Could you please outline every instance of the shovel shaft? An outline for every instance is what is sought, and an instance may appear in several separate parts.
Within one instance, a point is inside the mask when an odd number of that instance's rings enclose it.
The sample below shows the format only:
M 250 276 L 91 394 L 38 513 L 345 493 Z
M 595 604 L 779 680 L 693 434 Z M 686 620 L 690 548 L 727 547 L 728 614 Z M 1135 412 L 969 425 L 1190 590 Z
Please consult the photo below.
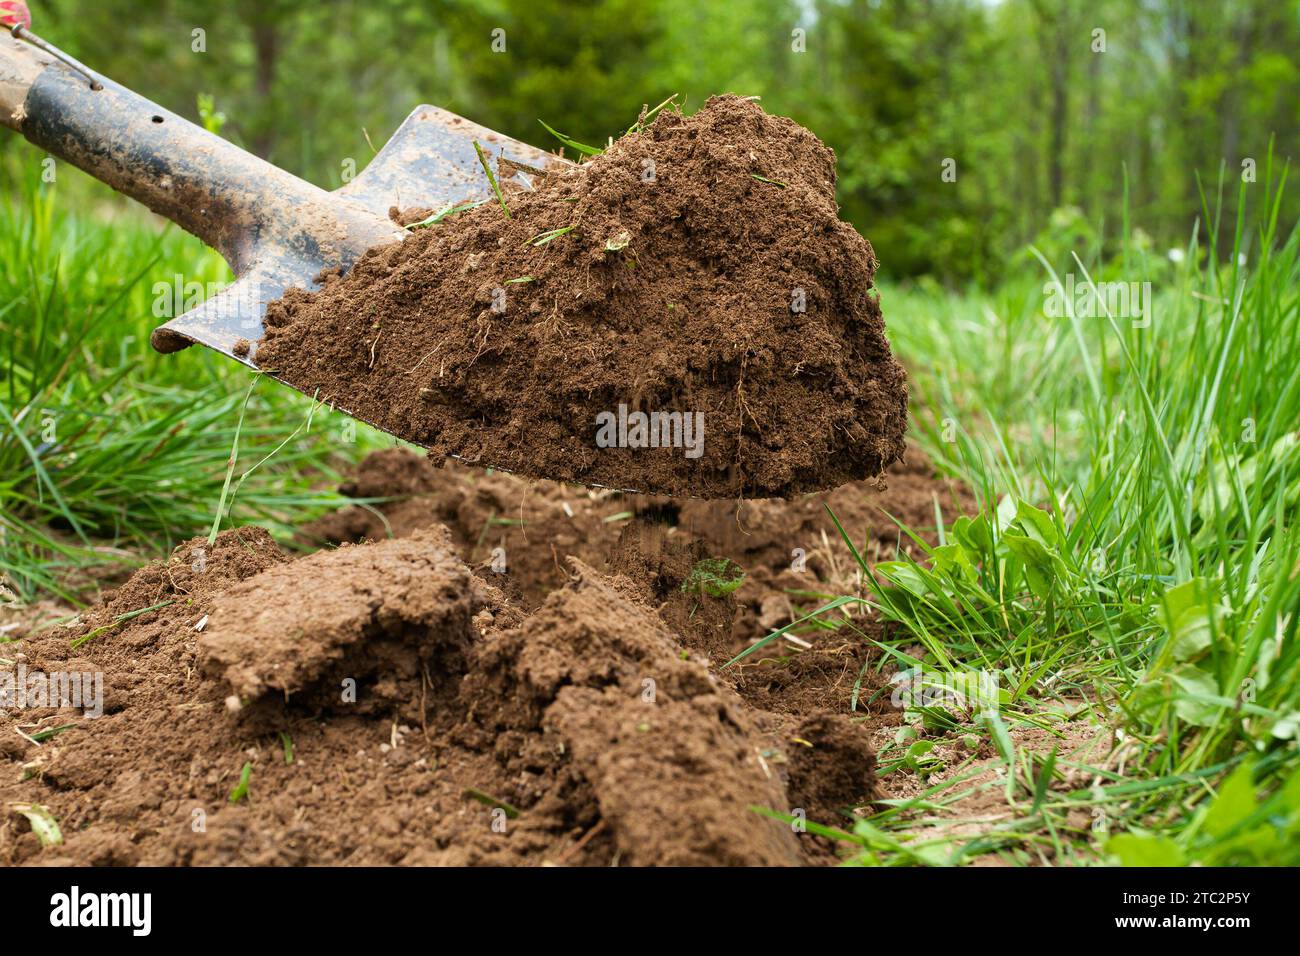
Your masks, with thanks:
M 318 242 L 318 238 L 271 236 L 307 207 L 320 205 L 326 193 L 107 79 L 94 90 L 83 75 L 19 40 L 6 36 L 0 39 L 0 120 L 52 155 L 69 162 L 177 224 L 219 251 L 239 274 L 247 268 L 257 245 L 268 240 Z M 304 248 L 299 251 L 308 256 L 320 250 Z

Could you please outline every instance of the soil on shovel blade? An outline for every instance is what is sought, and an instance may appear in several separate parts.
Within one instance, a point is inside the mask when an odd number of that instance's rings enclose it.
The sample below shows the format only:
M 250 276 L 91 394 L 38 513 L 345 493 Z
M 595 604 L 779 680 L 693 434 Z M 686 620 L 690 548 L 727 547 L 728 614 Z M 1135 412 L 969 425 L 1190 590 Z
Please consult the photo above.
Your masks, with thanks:
M 787 542 L 811 536 L 811 517 L 794 502 L 754 512 L 755 549 L 733 548 L 712 522 L 698 521 L 698 536 L 660 499 L 551 487 L 461 467 L 435 468 L 418 456 L 395 449 L 369 458 L 346 490 L 363 497 L 398 496 L 333 516 L 312 531 L 360 531 L 358 513 L 379 517 L 394 534 L 290 559 L 262 529 L 245 527 L 182 545 L 165 561 L 147 565 L 71 625 L 31 632 L 4 648 L 4 674 L 20 677 L 0 714 L 0 862 L 108 864 L 679 864 L 796 865 L 835 862 L 837 844 L 750 810 L 752 806 L 847 828 L 848 812 L 881 797 L 869 733 L 899 722 L 857 632 L 879 634 L 879 625 L 860 617 L 851 635 L 828 631 L 805 646 L 773 646 L 730 669 L 721 666 L 753 638 L 760 614 L 781 618 L 766 599 L 789 583 L 773 565 Z M 845 527 L 860 525 L 868 509 L 850 510 L 858 494 L 919 527 L 938 501 L 946 515 L 970 499 L 933 475 L 922 459 L 896 474 L 890 499 L 863 486 L 838 498 Z M 685 587 L 703 555 L 744 561 L 755 596 L 712 595 Z M 100 674 L 102 695 L 78 697 L 42 676 Z M 797 581 L 837 580 L 833 559 L 813 550 Z M 471 536 L 466 532 L 483 513 L 525 516 Z M 599 559 L 583 530 L 597 528 L 607 549 Z M 471 557 L 487 544 L 501 561 Z M 50 840 L 48 820 L 57 821 L 61 841 Z
M 741 97 L 715 96 L 690 118 L 669 110 L 588 162 L 538 176 L 534 191 L 506 191 L 509 216 L 495 200 L 414 230 L 405 241 L 370 250 L 345 277 L 327 276 L 319 292 L 292 291 L 269 308 L 255 360 L 266 370 L 392 433 L 426 446 L 435 461 L 451 456 L 525 475 L 614 488 L 710 498 L 783 497 L 877 476 L 903 454 L 907 407 L 905 372 L 890 354 L 873 280 L 877 264 L 871 245 L 836 214 L 834 154 L 809 131 Z

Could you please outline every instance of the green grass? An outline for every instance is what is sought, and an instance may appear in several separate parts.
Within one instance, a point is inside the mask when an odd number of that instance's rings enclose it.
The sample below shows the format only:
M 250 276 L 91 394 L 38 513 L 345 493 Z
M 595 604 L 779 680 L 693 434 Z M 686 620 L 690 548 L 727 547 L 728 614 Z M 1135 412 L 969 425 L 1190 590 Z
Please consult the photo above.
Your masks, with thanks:
M 1300 233 L 1278 233 L 1277 210 L 1285 177 L 1270 169 L 1267 180 L 1205 199 L 1207 221 L 1246 207 L 1248 189 L 1260 220 L 1237 213 L 1233 249 L 1202 249 L 1193 238 L 1177 257 L 1128 229 L 1120 253 L 1093 265 L 1062 251 L 1026 254 L 1022 280 L 992 293 L 952 294 L 929 286 L 883 290 L 882 299 L 894 348 L 913 371 L 914 435 L 943 468 L 963 478 L 981 497 L 978 515 L 942 515 L 943 539 L 921 557 L 867 566 L 847 534 L 843 538 L 870 586 L 861 602 L 892 624 L 880 660 L 919 671 L 929 687 L 961 685 L 982 673 L 997 681 L 999 705 L 988 715 L 915 707 L 907 717 L 933 738 L 977 732 L 1001 758 L 1005 773 L 982 782 L 950 765 L 951 779 L 842 835 L 856 862 L 885 865 L 959 863 L 989 852 L 1012 862 L 1296 863 L 1300 816 L 1300 648 L 1295 633 L 1300 594 L 1300 535 L 1294 522 L 1300 490 L 1300 375 Z M 1046 317 L 1044 285 L 1068 270 L 1077 283 L 1150 279 L 1155 294 L 1149 322 L 1105 314 Z M 1016 742 L 1029 727 L 1060 735 L 1087 722 L 1121 733 L 1118 751 L 1085 758 Z M 1014 813 L 1000 823 L 963 819 L 962 799 L 981 787 Z M 861 604 L 849 595 L 801 625 L 864 631 L 839 608 Z M 915 737 L 902 737 L 880 759 L 895 772 L 916 772 Z
M 252 773 L 252 766 L 251 762 L 245 762 L 242 767 L 238 781 L 236 785 L 231 791 L 228 797 L 228 803 L 235 804 L 242 800 L 247 800 L 249 796 L 250 785 Z
M 474 140 L 473 145 L 481 166 L 490 185 L 494 195 L 506 218 L 511 218 L 511 214 L 498 181 L 492 171 L 487 157 L 479 143 Z
M 140 563 L 211 527 L 252 374 L 200 347 L 165 357 L 148 348 L 149 333 L 166 318 L 154 315 L 163 288 L 192 282 L 191 290 L 215 288 L 230 277 L 220 257 L 174 227 L 164 228 L 65 165 L 54 184 L 40 182 L 40 153 L 28 150 L 0 160 L 7 187 L 0 190 L 0 356 L 0 579 L 20 600 L 50 593 L 72 601 L 86 597 L 84 569 L 108 563 Z M 332 492 L 341 466 L 387 440 L 333 412 L 318 412 L 307 430 L 312 400 L 267 381 L 253 390 L 243 417 L 240 460 L 252 463 L 279 449 L 242 483 L 223 522 L 257 520 L 287 538 L 293 524 L 341 500 Z

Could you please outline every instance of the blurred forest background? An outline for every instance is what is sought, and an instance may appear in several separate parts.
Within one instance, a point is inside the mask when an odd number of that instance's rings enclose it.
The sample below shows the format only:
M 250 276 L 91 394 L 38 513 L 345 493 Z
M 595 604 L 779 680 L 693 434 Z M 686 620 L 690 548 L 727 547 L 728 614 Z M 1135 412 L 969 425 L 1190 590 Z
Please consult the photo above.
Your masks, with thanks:
M 996 282 L 1015 262 L 1011 254 L 1048 231 L 1103 257 L 1128 211 L 1132 225 L 1161 249 L 1185 243 L 1206 191 L 1211 207 L 1221 174 L 1234 197 L 1246 162 L 1253 160 L 1262 181 L 1272 138 L 1278 159 L 1296 156 L 1300 102 L 1300 2 L 1293 0 L 742 0 L 710 3 L 691 0 L 189 0 L 32 0 L 35 30 L 102 72 L 182 114 L 220 126 L 222 135 L 323 186 L 339 186 L 350 158 L 360 169 L 415 104 L 432 102 L 537 145 L 556 147 L 539 119 L 583 142 L 600 142 L 631 125 L 641 107 L 679 92 L 689 111 L 719 90 L 761 96 L 766 109 L 791 116 L 817 133 L 839 154 L 842 212 L 875 244 L 886 274 L 896 279 L 928 273 L 946 281 Z M 2 137 L 0 153 L 36 155 L 15 137 Z M 1291 190 L 1283 218 L 1294 222 L 1300 191 Z

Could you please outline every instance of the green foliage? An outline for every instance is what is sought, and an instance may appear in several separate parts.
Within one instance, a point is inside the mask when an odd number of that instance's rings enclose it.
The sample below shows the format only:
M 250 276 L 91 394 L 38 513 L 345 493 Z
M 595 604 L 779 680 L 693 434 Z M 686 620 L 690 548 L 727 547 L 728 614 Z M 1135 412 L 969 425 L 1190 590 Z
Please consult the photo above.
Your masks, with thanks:
M 721 597 L 734 592 L 742 585 L 745 575 L 744 568 L 727 558 L 706 558 L 697 562 L 692 568 L 687 578 L 682 582 L 681 590 L 685 592 L 701 593 L 716 597 Z
M 576 227 L 574 224 L 569 226 L 562 227 L 544 232 L 527 240 L 528 245 L 540 246 L 545 245 L 552 241 L 573 231 Z
M 1300 864 L 1300 768 L 1294 768 L 1282 783 L 1268 792 L 1261 792 L 1255 781 L 1257 769 L 1252 763 L 1244 763 L 1224 779 L 1215 795 L 1178 836 L 1167 836 L 1149 832 L 1124 833 L 1112 838 L 1106 844 L 1106 851 L 1123 866 L 1180 866 L 1192 864 L 1207 866 L 1295 866 Z
M 1293 835 L 1300 710 L 1300 573 L 1300 530 L 1294 522 L 1300 476 L 1300 387 L 1292 368 L 1300 334 L 1300 231 L 1281 232 L 1281 177 L 1265 162 L 1261 197 L 1240 189 L 1229 248 L 1202 250 L 1194 237 L 1176 261 L 1154 256 L 1146 237 L 1131 234 L 1115 257 L 1089 264 L 1072 254 L 1074 280 L 1083 285 L 1147 273 L 1164 277 L 1145 315 L 1118 315 L 1105 308 L 1047 315 L 1047 292 L 1061 279 L 1045 252 L 1036 257 L 1048 283 L 1028 276 L 989 295 L 945 296 L 933 288 L 883 289 L 894 347 L 913 368 L 914 433 L 940 467 L 959 475 L 979 494 L 978 508 L 960 516 L 936 500 L 937 543 L 928 544 L 905 527 L 915 554 L 869 564 L 847 528 L 841 537 L 867 584 L 867 600 L 891 628 L 873 643 L 925 688 L 960 687 L 974 670 L 998 677 L 998 712 L 982 716 L 929 700 L 908 709 L 917 729 L 932 737 L 976 733 L 992 742 L 1005 767 L 1004 796 L 1017 811 L 1013 821 L 968 840 L 946 837 L 934 844 L 951 863 L 988 851 L 1025 863 L 1048 841 L 1057 860 L 1112 855 L 1128 862 L 1244 862 L 1286 859 Z M 1023 736 L 1030 730 L 1066 734 L 1082 722 L 1093 736 L 1117 732 L 1113 753 L 1051 759 L 1095 781 L 1082 789 L 1066 789 Z M 874 829 L 907 831 L 940 803 L 932 796 L 873 818 Z M 928 755 L 904 739 L 882 752 L 882 771 L 921 772 Z M 874 835 L 864 844 L 881 862 L 916 861 L 924 837 L 899 835 L 907 850 L 886 850 Z M 853 618 L 835 616 L 829 602 L 796 626 L 856 630 Z M 1221 233 L 1221 200 L 1207 198 L 1204 214 L 1212 237 Z M 1100 826 L 1068 834 L 1071 810 L 1095 814 Z M 963 777 L 955 773 L 935 793 L 960 790 Z M 1271 810 L 1239 818 L 1246 804 Z
M 488 159 L 481 146 L 475 141 L 473 145 L 482 169 L 497 200 L 506 218 L 512 217 L 499 184 L 491 169 Z
M 407 229 L 424 228 L 438 223 L 449 217 L 484 204 L 489 200 L 483 199 L 481 200 L 472 200 L 449 205 L 422 220 L 406 225 Z
M 196 302 L 229 279 L 220 258 L 174 228 L 163 231 L 133 211 L 104 222 L 76 212 L 102 205 L 110 193 L 61 164 L 54 182 L 42 182 L 41 154 L 33 151 L 0 163 L 13 189 L 0 190 L 0 342 L 5 343 L 0 381 L 0 582 L 22 600 L 53 592 L 73 600 L 83 596 L 72 580 L 78 568 L 157 557 L 220 520 L 259 520 L 288 538 L 293 524 L 344 500 L 327 489 L 337 485 L 340 466 L 386 441 L 360 427 L 355 441 L 342 440 L 344 417 L 322 411 L 308 430 L 311 400 L 278 386 L 265 385 L 249 398 L 241 441 L 252 462 L 277 449 L 275 457 L 234 485 L 233 513 L 217 506 L 250 378 L 246 369 L 197 347 L 169 357 L 152 352 L 147 343 L 152 328 L 185 306 L 175 289 L 191 289 Z
M 494 797 L 490 794 L 477 788 L 465 788 L 462 795 L 476 801 L 492 809 L 502 811 L 508 819 L 517 819 L 520 815 L 520 811 L 511 804 Z
M 552 128 L 543 121 L 539 120 L 540 124 L 557 140 L 574 151 L 581 156 L 597 156 L 603 153 L 602 149 L 580 143 Z
M 915 772 L 923 776 L 943 768 L 944 762 L 933 754 L 936 743 L 932 740 L 918 740 L 911 743 L 907 748 L 902 759 L 903 763 Z
M 1238 178 L 1248 158 L 1262 166 L 1272 134 L 1282 155 L 1297 155 L 1300 27 L 1296 0 L 1206 0 L 1199 2 L 984 0 L 744 0 L 720 5 L 683 0 L 589 0 L 576 9 L 564 0 L 347 1 L 328 10 L 305 0 L 171 0 L 142 19 L 132 0 L 64 0 L 38 12 L 37 30 L 99 70 L 182 114 L 195 115 L 210 128 L 325 187 L 341 186 L 348 159 L 359 169 L 415 105 L 429 101 L 538 146 L 553 146 L 537 119 L 552 125 L 573 157 L 594 153 L 643 107 L 676 93 L 688 112 L 719 91 L 761 96 L 765 108 L 797 118 L 837 152 L 841 210 L 871 239 L 888 275 L 992 281 L 1011 273 L 1018 248 L 1042 234 L 1056 214 L 1093 224 L 1090 246 L 1113 253 L 1126 233 L 1120 216 L 1126 197 L 1133 221 L 1167 248 L 1185 235 L 1199 200 L 1196 179 L 1215 180 L 1221 166 Z M 1298 198 L 1283 209 L 1283 223 L 1296 221 Z M 204 30 L 201 53 L 193 31 Z
M 199 93 L 197 97 L 197 107 L 201 124 L 206 131 L 219 135 L 226 123 L 227 117 L 225 113 L 218 110 L 215 104 L 215 97 L 208 93 Z

